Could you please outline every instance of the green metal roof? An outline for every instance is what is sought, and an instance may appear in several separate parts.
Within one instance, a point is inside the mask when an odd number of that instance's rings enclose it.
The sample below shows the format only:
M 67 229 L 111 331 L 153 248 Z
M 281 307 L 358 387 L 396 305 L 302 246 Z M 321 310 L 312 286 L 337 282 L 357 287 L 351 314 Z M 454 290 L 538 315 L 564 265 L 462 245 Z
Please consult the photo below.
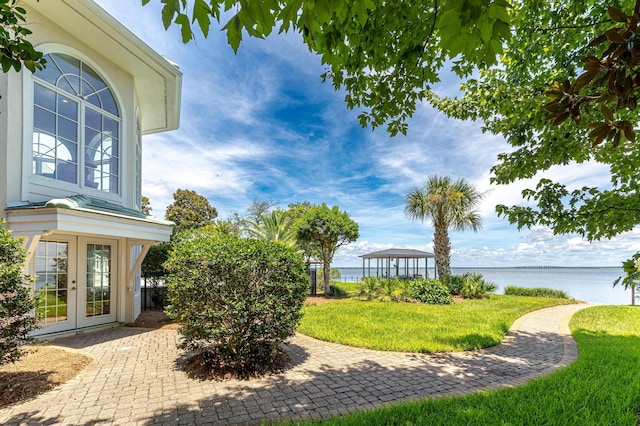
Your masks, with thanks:
M 70 197 L 62 198 L 52 199 L 44 203 L 34 203 L 22 206 L 14 206 L 7 209 L 9 210 L 48 208 L 57 208 L 97 213 L 108 214 L 128 218 L 141 220 L 169 226 L 174 226 L 173 222 L 160 219 L 133 209 L 128 208 L 106 201 L 83 195 L 75 195 Z

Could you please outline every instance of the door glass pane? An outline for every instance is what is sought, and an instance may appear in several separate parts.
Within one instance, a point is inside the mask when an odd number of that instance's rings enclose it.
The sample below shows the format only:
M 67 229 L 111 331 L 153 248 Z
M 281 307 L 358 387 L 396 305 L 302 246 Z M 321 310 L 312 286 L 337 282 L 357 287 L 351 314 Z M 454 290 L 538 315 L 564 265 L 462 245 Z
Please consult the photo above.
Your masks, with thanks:
M 39 241 L 36 253 L 36 288 L 39 292 L 37 312 L 42 315 L 41 323 L 48 324 L 68 320 L 67 309 L 68 296 L 67 292 L 68 280 L 68 242 Z
M 86 281 L 87 285 L 86 292 L 86 300 L 85 313 L 87 317 L 91 317 L 110 314 L 110 297 L 111 277 L 110 273 L 111 255 L 111 249 L 110 245 L 96 244 L 87 244 L 87 272 Z

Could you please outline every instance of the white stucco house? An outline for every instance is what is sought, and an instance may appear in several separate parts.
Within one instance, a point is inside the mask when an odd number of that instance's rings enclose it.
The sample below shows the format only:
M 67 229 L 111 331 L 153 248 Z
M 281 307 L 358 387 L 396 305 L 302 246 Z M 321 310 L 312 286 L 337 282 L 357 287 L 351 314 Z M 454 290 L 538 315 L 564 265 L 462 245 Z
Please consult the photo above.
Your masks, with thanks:
M 169 241 L 173 224 L 141 213 L 141 144 L 143 135 L 176 129 L 179 125 L 182 75 L 178 68 L 153 50 L 92 0 L 23 0 L 20 5 L 27 9 L 28 28 L 33 31 L 30 40 L 38 50 L 46 54 L 47 68 L 33 74 L 29 71 L 0 73 L 0 214 L 15 237 L 23 237 L 28 253 L 27 272 L 37 277 L 33 287 L 41 289 L 40 309 L 45 315 L 37 335 L 77 332 L 134 321 L 140 312 L 140 265 L 149 247 L 158 242 Z

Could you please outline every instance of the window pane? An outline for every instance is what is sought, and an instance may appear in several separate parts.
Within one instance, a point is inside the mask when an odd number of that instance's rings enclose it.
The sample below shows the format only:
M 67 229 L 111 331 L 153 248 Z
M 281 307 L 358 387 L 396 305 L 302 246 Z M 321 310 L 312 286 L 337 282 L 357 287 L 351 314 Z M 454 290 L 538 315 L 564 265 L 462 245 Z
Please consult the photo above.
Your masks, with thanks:
M 116 116 L 119 116 L 117 105 L 113 96 L 110 91 L 104 91 L 100 93 L 100 95 L 102 100 L 103 108 L 106 111 Z
M 34 127 L 52 134 L 55 134 L 56 126 L 55 114 L 51 112 L 45 110 L 35 105 L 34 110 Z
M 64 54 L 51 54 L 50 56 L 58 67 L 60 68 L 63 74 L 80 75 L 80 60 L 68 55 Z
M 77 183 L 77 165 L 72 163 L 66 162 L 58 162 L 56 169 L 56 179 L 72 183 Z
M 85 97 L 86 101 L 99 108 L 102 108 L 102 103 L 100 97 L 99 99 L 99 95 L 95 93 Z
M 92 68 L 85 64 L 82 64 L 82 77 L 94 88 L 92 92 L 99 91 L 107 87 L 102 79 Z
M 103 117 L 103 132 L 107 133 L 111 135 L 116 138 L 120 137 L 119 136 L 118 122 L 114 120 L 107 117 Z
M 44 56 L 47 61 L 47 65 L 44 69 L 35 71 L 34 75 L 43 80 L 55 85 L 58 78 L 60 77 L 61 73 L 59 69 L 55 64 L 52 59 L 52 55 L 48 54 Z
M 78 107 L 77 102 L 63 95 L 58 95 L 58 114 L 66 117 L 76 121 L 78 120 Z
M 92 128 L 92 129 L 101 130 L 101 114 L 97 113 L 97 112 L 90 108 L 85 108 L 85 125 Z
M 73 75 L 65 74 L 58 79 L 57 83 L 57 87 L 66 92 L 74 96 L 78 96 L 80 89 L 80 80 L 77 76 Z
M 85 132 L 85 145 L 86 147 L 95 148 L 100 145 L 100 133 L 97 131 L 86 127 Z
M 68 140 L 77 141 L 77 126 L 76 122 L 70 120 L 63 117 L 58 117 L 58 135 Z
M 55 92 L 38 84 L 34 84 L 34 104 L 38 105 L 51 111 L 55 111 L 56 100 L 56 96 Z

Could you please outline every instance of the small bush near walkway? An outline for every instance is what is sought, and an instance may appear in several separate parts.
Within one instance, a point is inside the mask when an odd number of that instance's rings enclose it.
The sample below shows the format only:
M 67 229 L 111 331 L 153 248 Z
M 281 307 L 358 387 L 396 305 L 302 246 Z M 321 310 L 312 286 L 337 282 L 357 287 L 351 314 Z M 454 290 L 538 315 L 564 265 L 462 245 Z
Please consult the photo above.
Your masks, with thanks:
M 563 291 L 549 288 L 538 287 L 536 288 L 530 288 L 511 286 L 507 286 L 504 290 L 504 294 L 507 295 L 525 296 L 538 297 L 563 298 L 568 299 L 569 297 L 567 293 Z
M 211 368 L 236 377 L 248 377 L 267 371 L 276 361 L 279 344 L 292 335 L 302 316 L 301 309 L 308 290 L 308 279 L 302 257 L 292 249 L 276 242 L 241 238 L 202 231 L 187 231 L 177 237 L 166 265 L 169 274 L 167 282 L 170 305 L 167 309 L 169 315 L 181 324 L 179 331 L 183 339 L 178 347 L 196 353 L 202 362 L 207 363 Z
M 421 279 L 410 281 L 408 287 L 408 296 L 412 299 L 428 304 L 451 304 L 453 299 L 446 285 L 439 280 L 431 278 Z

